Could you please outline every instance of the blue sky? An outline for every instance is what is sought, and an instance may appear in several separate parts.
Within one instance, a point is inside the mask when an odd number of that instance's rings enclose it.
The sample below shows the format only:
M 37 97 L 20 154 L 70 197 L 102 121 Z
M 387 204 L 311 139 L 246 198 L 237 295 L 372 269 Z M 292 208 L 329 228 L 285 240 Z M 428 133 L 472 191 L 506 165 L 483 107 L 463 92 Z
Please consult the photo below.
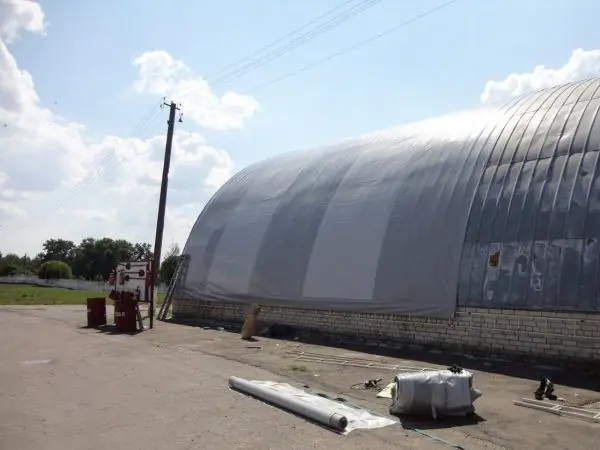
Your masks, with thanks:
M 212 144 L 224 146 L 240 166 L 275 153 L 322 144 L 337 139 L 478 104 L 483 86 L 488 79 L 502 79 L 511 72 L 527 72 L 535 65 L 561 66 L 576 47 L 590 48 L 600 41 L 600 28 L 596 25 L 600 4 L 592 1 L 510 1 L 461 0 L 445 9 L 334 60 L 253 93 L 262 109 L 244 129 L 232 133 L 204 132 Z M 22 67 L 32 72 L 41 101 L 63 116 L 85 124 L 93 133 L 127 135 L 138 123 L 155 99 L 130 95 L 130 86 L 137 73 L 130 60 L 147 50 L 166 50 L 205 78 L 342 2 L 338 0 L 240 0 L 167 2 L 154 0 L 137 0 L 69 2 L 50 0 L 42 3 L 49 25 L 46 38 L 28 35 L 11 49 Z M 361 14 L 270 63 L 225 85 L 215 86 L 216 92 L 231 89 L 242 92 L 328 55 L 378 33 L 443 2 L 437 1 L 384 0 Z
M 210 153 L 224 173 L 232 173 L 253 162 L 281 152 L 317 146 L 362 133 L 481 104 L 480 97 L 488 80 L 497 80 L 496 97 L 525 90 L 596 73 L 600 65 L 598 16 L 600 5 L 592 0 L 501 0 L 459 0 L 452 5 L 344 55 L 251 93 L 261 109 L 245 119 L 242 127 L 223 131 L 186 118 L 186 111 L 203 107 L 188 97 L 172 99 L 183 103 L 184 123 L 177 130 L 222 152 Z M 146 52 L 163 51 L 187 66 L 198 77 L 204 77 L 216 95 L 231 91 L 242 94 L 373 36 L 441 4 L 443 0 L 381 0 L 362 13 L 263 66 L 227 82 L 212 84 L 216 73 L 339 4 L 343 0 L 223 0 L 219 2 L 197 1 L 117 0 L 71 2 L 48 0 L 39 2 L 44 14 L 45 31 L 29 32 L 22 17 L 20 39 L 3 39 L 18 68 L 31 74 L 39 101 L 34 106 L 51 111 L 53 124 L 60 123 L 67 140 L 77 133 L 70 144 L 52 143 L 53 152 L 77 159 L 79 166 L 68 170 L 82 173 L 106 153 L 107 142 L 119 139 L 123 156 L 138 144 L 130 138 L 152 138 L 131 132 L 161 97 L 155 93 L 139 93 L 132 89 L 140 71 L 132 61 Z M 152 240 L 156 189 L 153 185 L 147 204 L 125 223 L 120 218 L 132 212 L 127 204 L 116 205 L 115 196 L 98 197 L 115 181 L 110 177 L 93 185 L 94 189 L 70 203 L 70 208 L 86 208 L 87 221 L 65 228 L 65 219 L 57 217 L 48 230 L 31 226 L 35 214 L 48 199 L 68 196 L 74 187 L 64 180 L 55 188 L 20 196 L 14 191 L 9 200 L 0 198 L 0 221 L 17 225 L 0 229 L 0 249 L 35 251 L 50 234 L 80 237 L 111 232 L 133 240 Z M 211 193 L 190 178 L 194 165 L 188 167 L 188 178 L 173 173 L 172 185 L 188 191 L 186 198 L 170 193 L 177 225 L 167 225 L 167 240 L 183 244 L 193 221 Z M 160 170 L 149 155 L 160 153 L 166 122 L 158 120 L 153 142 L 146 141 L 142 150 L 150 175 Z M 31 167 L 35 156 L 20 164 L 14 156 L 4 179 L 28 176 L 39 178 Z M 577 48 L 589 51 L 564 71 L 528 75 L 538 64 L 554 70 L 565 66 Z M 4 144 L 15 155 L 23 154 L 27 131 Z M 136 157 L 130 157 L 127 173 L 136 172 Z M 521 74 L 515 83 L 502 82 L 512 73 Z M 1 4 L 25 4 L 27 0 L 0 0 Z M 196 179 L 207 178 L 208 172 L 197 171 Z M 51 172 L 51 167 L 39 162 L 42 171 Z M 69 123 L 85 127 L 74 132 Z M 44 152 L 48 145 L 38 144 L 38 150 Z

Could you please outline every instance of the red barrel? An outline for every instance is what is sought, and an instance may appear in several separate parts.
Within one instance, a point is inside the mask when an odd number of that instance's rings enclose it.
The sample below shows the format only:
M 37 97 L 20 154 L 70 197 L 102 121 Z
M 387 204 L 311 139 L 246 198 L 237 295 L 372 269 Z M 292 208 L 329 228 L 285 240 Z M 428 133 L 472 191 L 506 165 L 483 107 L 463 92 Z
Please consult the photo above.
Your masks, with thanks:
M 132 300 L 115 300 L 114 313 L 115 328 L 118 333 L 133 333 L 137 331 L 136 301 Z
M 106 325 L 107 321 L 106 316 L 106 301 L 104 297 L 100 298 L 87 298 L 87 326 L 90 328 L 97 328 Z

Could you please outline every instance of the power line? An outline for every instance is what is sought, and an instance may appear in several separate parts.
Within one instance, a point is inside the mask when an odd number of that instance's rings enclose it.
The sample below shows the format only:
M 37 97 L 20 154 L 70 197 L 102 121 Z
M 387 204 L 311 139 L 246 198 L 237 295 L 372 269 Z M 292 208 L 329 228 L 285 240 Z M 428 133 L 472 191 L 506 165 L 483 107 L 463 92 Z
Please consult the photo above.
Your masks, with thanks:
M 343 55 L 357 49 L 394 32 L 439 11 L 459 1 L 460 0 L 450 0 L 435 7 L 429 9 L 386 30 L 361 41 L 309 64 L 297 70 L 285 74 L 253 88 L 243 93 L 246 94 L 251 93 L 277 83 L 288 78 L 304 72 L 318 66 L 335 58 Z
M 206 77 L 207 80 L 217 77 L 242 63 L 247 61 L 258 55 L 295 34 L 300 31 L 317 22 L 321 19 L 331 14 L 337 10 L 342 8 L 348 4 L 352 3 L 357 0 L 347 0 L 328 10 L 324 13 L 316 17 L 297 28 L 291 31 L 277 39 L 240 59 L 234 63 L 229 65 L 210 76 Z
M 450 0 L 415 16 L 393 27 L 343 49 L 311 63 L 296 70 L 282 75 L 265 83 L 263 83 L 243 92 L 244 95 L 259 90 L 277 83 L 283 80 L 309 70 L 333 59 L 357 49 L 394 32 L 428 16 L 459 1 L 460 0 Z
M 307 42 L 308 42 L 343 23 L 378 3 L 383 0 L 371 0 L 355 7 L 355 9 L 347 12 L 330 20 L 311 31 L 294 39 L 282 48 L 274 50 L 256 61 L 229 75 L 217 80 L 212 83 L 213 85 L 220 82 L 228 82 L 240 77 L 255 69 L 259 68 L 284 55 Z
M 83 191 L 93 185 L 99 179 L 97 175 L 101 173 L 100 178 L 117 162 L 117 154 L 114 148 L 113 151 L 103 159 L 100 163 L 98 167 L 99 170 L 95 170 L 95 176 L 85 184 L 81 184 L 84 180 L 76 185 L 77 190 L 75 191 L 75 195 L 70 199 L 72 200 L 76 199 Z M 149 121 L 147 126 L 140 129 L 138 133 L 139 138 L 142 139 L 146 138 L 150 133 L 142 133 L 150 127 L 150 123 L 155 123 L 155 119 L 157 119 L 160 115 L 160 110 L 152 116 L 154 120 Z
M 324 33 L 366 10 L 382 0 L 361 0 L 357 4 L 342 12 L 334 16 L 324 23 L 306 33 L 302 34 L 287 44 L 271 52 L 233 72 L 216 79 L 212 84 L 237 78 L 267 63 Z M 246 61 L 281 42 L 322 19 L 338 11 L 356 0 L 346 0 L 294 30 L 279 38 L 267 45 L 245 57 L 229 67 L 234 67 L 245 61 Z M 71 201 L 77 198 L 81 192 L 97 181 L 97 176 L 94 179 L 88 182 L 76 192 Z M 111 166 L 115 161 L 113 152 L 104 163 L 107 163 L 107 168 Z M 149 117 L 146 117 L 135 128 L 141 129 Z M 153 107 L 147 115 L 152 118 Z M 195 90 L 192 90 L 182 96 L 190 95 Z M 103 175 L 107 170 L 98 171 Z M 224 69 L 217 73 L 222 73 L 228 69 Z
M 230 81 L 260 67 L 305 43 L 359 14 L 382 0 L 359 0 L 357 4 L 334 16 L 326 22 L 299 36 L 292 41 L 269 53 L 263 56 L 257 61 L 256 59 L 230 73 L 226 73 L 230 68 L 234 68 L 282 42 L 301 31 L 342 9 L 357 0 L 346 0 L 330 9 L 297 28 L 244 57 L 232 64 L 217 72 L 215 76 L 224 73 L 226 74 L 217 78 L 213 81 L 210 81 L 213 76 L 205 78 L 213 85 L 220 82 L 226 81 Z M 198 89 L 192 89 L 182 93 L 182 96 L 188 96 Z M 148 114 L 152 114 L 152 108 Z M 141 126 L 142 121 L 136 127 Z M 290 46 L 291 42 L 295 45 Z
M 311 25 L 356 1 L 357 0 L 346 0 L 295 29 L 266 45 L 242 58 L 234 63 L 217 72 L 214 76 L 216 77 L 230 69 L 235 67 L 246 61 L 250 60 L 254 57 L 275 46 L 279 43 L 299 32 L 307 28 Z M 323 29 L 323 24 L 320 25 L 321 34 L 349 19 L 382 0 L 360 0 L 357 5 L 352 6 L 351 8 L 335 16 L 326 23 L 330 25 L 329 28 Z M 271 52 L 271 59 L 264 61 L 262 65 L 267 63 L 281 55 L 316 37 L 314 29 L 298 37 L 301 38 L 306 37 L 309 33 L 313 33 L 310 38 L 302 42 L 298 43 L 296 38 L 296 45 L 288 50 L 281 53 L 274 57 Z M 240 72 L 239 68 L 234 72 L 238 75 L 235 78 L 239 77 L 251 70 L 261 66 L 256 66 L 256 60 L 250 64 L 246 64 L 246 69 L 251 65 L 252 69 Z M 147 117 L 140 121 L 134 128 L 131 134 L 136 133 L 136 129 L 143 128 L 144 124 L 147 120 Z M 151 117 L 155 109 L 153 106 L 146 115 Z M 194 89 L 183 93 L 183 96 L 187 96 L 196 90 Z M 231 77 L 231 73 L 221 77 L 221 81 Z M 285 47 L 275 50 L 280 53 Z M 355 8 L 363 8 L 358 11 Z M 353 13 L 349 17 L 347 13 Z M 332 24 L 332 20 L 338 21 Z M 216 78 L 216 82 L 219 82 L 219 78 Z M 339 18 L 345 19 L 340 22 Z M 207 80 L 213 78 L 211 75 Z
M 353 6 L 349 9 L 332 17 L 325 22 L 293 39 L 285 44 L 277 48 L 231 72 L 212 80 L 208 77 L 206 80 L 213 87 L 217 84 L 225 82 L 229 82 L 263 66 L 276 59 L 290 52 L 300 46 L 308 42 L 325 33 L 367 10 L 383 0 L 363 0 L 358 4 Z M 180 98 L 188 96 L 199 89 L 192 89 L 179 94 Z M 280 38 L 276 41 L 281 41 L 285 38 Z
M 250 71 L 255 69 L 292 50 L 349 19 L 381 1 L 382 0 L 365 0 L 346 11 L 337 15 L 315 28 L 299 36 L 281 47 L 229 74 L 217 79 L 213 84 L 222 81 L 230 81 L 241 76 Z M 299 69 L 285 74 L 244 92 L 246 94 L 259 90 L 306 71 L 359 48 L 409 25 L 455 3 L 460 0 L 450 0 L 415 16 L 395 26 L 309 64 Z M 245 61 L 291 36 L 346 5 L 352 2 L 352 0 L 346 1 L 291 32 L 243 58 L 239 62 Z M 79 189 L 71 199 L 71 201 L 75 199 L 86 189 L 97 181 L 98 176 L 84 183 L 89 176 L 79 183 Z M 115 155 L 114 151 L 101 162 L 105 170 L 96 172 L 102 177 L 115 161 Z M 133 130 L 141 131 L 150 120 L 159 114 L 151 109 L 149 113 Z M 182 96 L 186 96 L 195 91 L 193 90 Z M 0 230 L 7 228 L 0 226 Z
M 38 221 L 47 217 L 48 212 L 60 210 L 66 204 L 75 200 L 84 192 L 92 186 L 107 173 L 110 168 L 117 162 L 116 153 L 114 149 L 111 153 L 103 158 L 98 164 L 95 171 L 88 174 L 70 189 L 68 198 L 59 199 L 46 207 L 34 217 L 30 218 L 26 224 L 13 226 L 0 225 L 0 231 L 4 230 L 19 229 L 27 228 L 37 223 Z M 147 130 L 156 120 L 160 116 L 161 110 L 154 107 L 138 125 L 136 125 L 130 134 L 135 134 L 139 136 L 143 139 L 142 133 Z
M 88 174 L 87 178 L 89 179 L 84 183 L 85 179 L 76 185 L 72 192 L 73 194 L 70 199 L 59 203 L 58 207 L 52 209 L 59 209 L 67 202 L 71 202 L 75 200 L 83 193 L 106 175 L 111 168 L 118 162 L 117 153 L 115 149 L 102 160 L 93 174 Z M 151 123 L 156 125 L 156 119 L 160 117 L 160 110 L 150 117 L 154 118 L 149 121 L 147 126 L 141 128 L 138 133 L 138 139 L 146 139 L 151 133 L 147 131 Z M 157 125 L 153 128 L 156 129 Z

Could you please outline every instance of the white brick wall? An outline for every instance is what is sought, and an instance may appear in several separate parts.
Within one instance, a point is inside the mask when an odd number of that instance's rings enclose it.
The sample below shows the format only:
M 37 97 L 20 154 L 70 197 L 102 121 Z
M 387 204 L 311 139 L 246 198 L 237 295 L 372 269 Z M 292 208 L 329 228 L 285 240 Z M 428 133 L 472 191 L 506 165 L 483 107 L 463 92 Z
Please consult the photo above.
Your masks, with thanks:
M 454 319 L 444 320 L 384 314 L 308 310 L 270 307 L 262 307 L 261 320 L 265 323 L 277 323 L 325 333 L 368 338 L 386 338 L 400 342 L 441 347 L 468 347 L 503 354 L 517 354 L 565 360 L 583 360 L 600 362 L 600 314 L 565 313 L 536 311 L 471 308 L 459 308 Z M 249 305 L 218 302 L 196 301 L 175 299 L 173 313 L 175 318 L 186 319 L 200 318 L 224 321 L 230 320 L 241 321 Z

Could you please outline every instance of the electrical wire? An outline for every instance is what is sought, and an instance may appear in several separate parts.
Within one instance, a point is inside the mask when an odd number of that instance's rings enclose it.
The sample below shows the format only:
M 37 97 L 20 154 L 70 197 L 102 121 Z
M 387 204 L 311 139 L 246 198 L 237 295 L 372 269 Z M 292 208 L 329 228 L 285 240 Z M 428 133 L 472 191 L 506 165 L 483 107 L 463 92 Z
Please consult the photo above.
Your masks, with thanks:
M 259 58 L 252 61 L 233 71 L 222 76 L 211 82 L 212 85 L 222 82 L 232 81 L 248 73 L 293 50 L 301 45 L 334 28 L 378 3 L 383 0 L 363 0 L 349 9 L 329 19 L 325 22 Z M 288 78 L 304 72 L 368 44 L 409 25 L 455 3 L 460 0 L 450 0 L 417 15 L 395 26 L 309 64 L 297 70 L 287 73 L 244 92 L 246 94 L 265 88 Z M 354 0 L 347 0 L 258 50 L 248 55 L 229 67 L 234 67 L 245 61 L 249 61 L 255 56 L 274 46 L 336 11 L 351 3 Z M 116 153 L 112 152 L 99 163 L 100 170 L 96 170 L 93 176 L 88 175 L 73 188 L 71 201 L 77 198 L 107 172 L 110 167 L 116 162 Z M 137 134 L 146 127 L 147 123 L 156 118 L 159 113 L 153 107 L 149 112 L 134 128 L 132 134 Z M 179 100 L 192 94 L 197 89 L 193 89 L 187 93 L 183 93 Z M 227 68 L 217 72 L 222 73 L 226 72 Z M 7 228 L 0 225 L 0 230 Z
M 240 59 L 234 63 L 229 65 L 210 76 L 206 77 L 206 79 L 211 79 L 216 78 L 222 74 L 236 67 L 240 64 L 249 60 L 288 38 L 323 18 L 333 13 L 337 10 L 342 8 L 348 4 L 352 3 L 357 0 L 347 0 L 328 10 L 324 13 L 310 20 L 310 21 L 291 31 L 277 39 Z
M 346 6 L 351 4 L 356 0 L 345 0 L 345 1 L 283 36 L 257 50 L 217 73 L 224 75 L 215 79 L 211 84 L 230 81 L 258 68 L 283 55 L 354 17 L 383 0 L 361 0 L 356 4 L 344 10 Z M 101 161 L 95 171 L 89 174 L 72 188 L 69 202 L 76 200 L 81 194 L 87 190 L 106 174 L 116 161 L 116 153 L 112 152 Z M 135 127 L 131 134 L 138 134 L 155 115 L 156 110 L 153 107 Z M 331 16 L 324 22 L 291 40 L 282 46 L 276 47 L 280 43 L 292 36 L 329 16 Z M 48 206 L 45 210 L 60 210 L 67 200 Z M 275 49 L 253 60 L 252 58 L 274 47 Z M 19 228 L 27 227 L 36 222 L 36 216 L 24 226 Z M 228 68 L 234 68 L 243 64 L 234 71 L 227 73 Z M 183 94 L 183 97 L 190 95 L 195 89 Z M 0 230 L 10 228 L 0 225 Z M 46 214 L 40 214 L 39 218 L 46 216 Z M 343 10 L 336 14 L 339 10 Z
M 118 161 L 117 154 L 113 148 L 113 151 L 103 159 L 99 165 L 100 170 L 96 170 L 93 172 L 94 176 L 92 178 L 88 173 L 88 182 L 78 187 L 75 191 L 73 196 L 71 197 L 70 202 L 76 200 L 80 195 L 91 187 L 107 173 Z M 151 132 L 141 133 L 146 130 L 142 129 L 138 138 L 143 140 L 151 136 L 156 127 Z M 158 113 L 150 123 L 156 123 L 156 119 L 160 117 L 160 113 Z M 54 209 L 61 209 L 65 202 L 62 202 L 59 207 Z M 151 128 L 149 126 L 144 128 Z
M 262 67 L 274 60 L 288 53 L 302 45 L 331 30 L 363 12 L 382 1 L 383 0 L 363 0 L 358 4 L 353 6 L 347 10 L 340 13 L 329 19 L 325 22 L 300 35 L 283 45 L 243 65 L 239 68 L 217 78 L 207 77 L 206 80 L 212 87 L 221 83 L 230 82 L 243 76 L 250 72 Z M 202 89 L 194 88 L 187 91 L 183 91 L 179 96 L 179 101 L 184 98 Z M 274 42 L 280 42 L 285 39 L 281 37 Z M 272 46 L 271 44 L 264 48 L 268 48 Z M 310 23 L 314 22 L 317 19 L 313 19 Z
M 369 44 L 374 41 L 386 36 L 439 11 L 459 1 L 460 0 L 449 0 L 412 17 L 382 32 L 378 33 L 320 59 L 306 65 L 296 70 L 284 74 L 280 76 L 242 92 L 242 95 L 246 95 L 268 87 L 291 77 L 298 75 L 332 60 L 343 55 Z M 231 81 L 242 76 L 248 72 L 240 72 L 240 75 L 230 78 L 222 77 L 221 79 L 226 81 Z M 179 101 L 195 92 L 195 89 L 182 93 L 179 99 Z M 215 82 L 211 83 L 213 87 L 220 79 Z M 285 50 L 282 54 L 286 53 Z M 265 64 L 269 62 L 269 59 Z
M 68 198 L 57 199 L 57 201 L 45 206 L 38 214 L 29 219 L 26 224 L 13 226 L 0 225 L 0 231 L 5 231 L 13 229 L 21 229 L 30 227 L 36 224 L 41 220 L 46 219 L 50 213 L 61 210 L 64 205 L 72 202 L 96 183 L 100 179 L 107 174 L 109 170 L 117 161 L 116 153 L 114 149 L 111 153 L 103 158 L 98 164 L 95 170 L 87 175 L 70 189 Z M 153 123 L 156 125 L 156 119 L 160 117 L 161 113 L 161 109 L 154 107 L 132 131 L 129 135 L 138 135 L 140 139 L 144 139 L 143 134 L 150 134 L 146 133 Z
M 113 151 L 101 161 L 97 169 L 93 173 L 93 175 L 89 174 L 86 178 L 88 178 L 87 182 L 83 184 L 84 179 L 73 189 L 74 194 L 69 201 L 72 201 L 78 198 L 80 194 L 84 192 L 107 173 L 112 166 L 118 162 L 117 154 L 114 148 Z M 160 119 L 160 110 L 153 114 L 151 121 L 150 119 L 147 125 L 141 128 L 138 132 L 138 138 L 143 140 L 150 136 L 155 131 L 157 119 Z M 150 131 L 151 124 L 155 124 L 154 128 Z M 60 206 L 64 204 L 63 202 Z
M 255 51 L 243 57 L 236 62 L 227 66 L 216 73 L 212 76 L 205 78 L 208 80 L 217 79 L 220 74 L 225 73 L 229 70 L 234 68 L 239 65 L 239 64 L 249 60 L 272 47 L 306 28 L 324 18 L 332 14 L 357 0 L 346 0 L 330 9 L 297 28 Z M 362 4 L 371 2 L 374 0 L 359 0 L 359 4 L 352 7 L 351 9 L 361 5 Z M 134 128 L 133 135 L 136 129 L 143 126 L 145 119 L 143 119 Z M 155 108 L 153 106 L 147 114 L 150 115 L 154 112 Z M 188 91 L 188 94 L 183 93 L 185 97 L 196 90 L 194 89 Z M 339 15 L 333 17 L 333 19 L 339 18 L 341 16 Z M 341 14 L 346 14 L 349 12 L 347 11 Z
M 242 95 L 252 93 L 309 70 L 366 45 L 376 40 L 388 35 L 443 9 L 461 0 L 450 0 L 448 1 L 406 20 L 399 24 L 386 30 L 329 55 L 300 68 L 282 75 L 267 82 L 263 83 L 243 92 Z

